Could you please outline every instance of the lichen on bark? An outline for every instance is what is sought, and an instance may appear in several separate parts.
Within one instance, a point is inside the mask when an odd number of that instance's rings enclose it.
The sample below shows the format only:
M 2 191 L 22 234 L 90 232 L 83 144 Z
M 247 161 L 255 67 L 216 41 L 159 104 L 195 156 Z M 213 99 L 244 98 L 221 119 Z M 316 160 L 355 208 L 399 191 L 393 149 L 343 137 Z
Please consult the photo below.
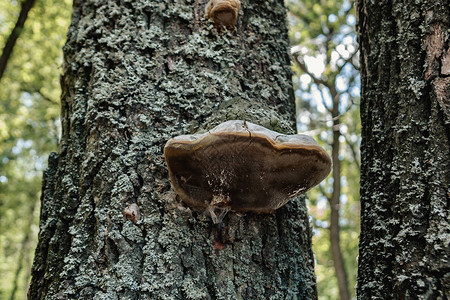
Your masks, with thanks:
M 75 298 L 114 299 L 277 299 L 285 298 L 312 299 L 316 297 L 309 224 L 304 199 L 299 197 L 272 215 L 227 215 L 224 224 L 228 237 L 224 239 L 224 228 L 218 228 L 204 215 L 183 205 L 171 190 L 163 155 L 164 144 L 172 136 L 206 130 L 228 119 L 244 119 L 284 133 L 294 132 L 294 109 L 284 5 L 283 1 L 242 1 L 242 11 L 235 31 L 219 29 L 203 18 L 205 1 L 92 1 L 74 2 L 72 22 L 64 50 L 64 74 L 62 78 L 62 137 L 58 154 L 52 154 L 43 187 L 40 232 L 29 295 L 33 299 Z M 123 215 L 123 210 L 133 203 L 139 206 L 140 218 L 134 223 Z M 220 235 L 225 247 L 219 250 L 213 246 Z
M 411 2 L 372 1 L 358 0 L 357 4 L 361 58 L 362 95 L 361 104 L 362 133 L 361 216 L 361 229 L 357 292 L 359 299 L 447 299 L 450 291 L 449 264 L 449 246 L 450 226 L 449 222 L 450 144 L 448 107 L 441 103 L 449 103 L 450 95 L 442 92 L 441 85 L 449 79 L 442 71 L 442 62 L 448 52 L 450 20 L 447 1 L 424 0 Z

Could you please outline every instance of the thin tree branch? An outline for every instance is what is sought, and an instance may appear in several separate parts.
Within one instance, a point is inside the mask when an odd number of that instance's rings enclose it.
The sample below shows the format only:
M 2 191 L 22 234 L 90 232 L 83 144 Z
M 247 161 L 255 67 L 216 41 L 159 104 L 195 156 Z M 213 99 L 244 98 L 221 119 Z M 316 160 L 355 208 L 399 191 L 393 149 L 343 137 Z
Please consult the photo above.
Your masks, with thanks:
M 321 93 L 322 103 L 327 110 L 327 111 L 331 113 L 331 112 L 330 108 L 326 105 L 324 96 L 322 90 L 321 90 L 319 85 L 323 85 L 327 88 L 330 89 L 329 84 L 325 81 L 322 79 L 318 78 L 308 70 L 308 69 L 302 58 L 300 57 L 298 53 L 293 53 L 294 60 L 305 74 L 309 75 L 317 86 L 318 86 L 319 92 Z
M 350 149 L 351 150 L 354 161 L 358 169 L 358 170 L 360 174 L 361 170 L 359 159 L 357 152 L 355 148 L 356 148 L 354 144 L 350 142 L 350 140 L 346 134 L 342 134 L 344 137 L 348 146 Z
M 358 51 L 359 50 L 355 50 L 347 59 L 344 59 L 344 63 L 340 66 L 337 69 L 337 74 L 340 74 L 342 70 L 347 63 L 350 63 L 356 70 L 356 68 L 352 62 L 354 57 Z M 338 52 L 339 56 L 340 54 L 341 58 L 343 58 L 341 54 Z
M 307 69 L 306 65 L 303 60 L 298 54 L 299 53 L 294 53 L 292 54 L 295 59 L 295 61 L 299 66 L 302 70 L 303 72 L 310 76 L 317 85 L 321 84 L 327 87 L 329 87 L 327 82 L 319 78 L 318 78 Z
M 326 192 L 322 185 L 319 184 L 318 187 L 322 195 L 326 197 L 328 202 L 332 201 L 331 200 L 330 195 L 327 193 Z
M 57 102 L 44 95 L 40 90 L 36 90 L 32 92 L 36 93 L 41 96 L 43 100 L 47 101 L 53 104 L 59 105 L 59 102 Z
M 28 215 L 29 215 L 28 220 L 26 227 L 24 231 L 24 235 L 22 240 L 21 247 L 18 258 L 16 271 L 14 275 L 13 286 L 10 297 L 10 300 L 14 300 L 19 287 L 19 280 L 20 274 L 23 269 L 24 260 L 29 250 L 32 230 L 34 210 L 35 210 L 37 199 L 34 199 L 36 195 L 29 192 L 28 195 L 31 199 L 31 203 Z M 31 270 L 25 271 L 28 277 Z M 26 280 L 25 285 L 27 288 L 28 283 Z
M 350 101 L 351 103 L 347 106 L 346 110 L 342 113 L 339 113 L 337 116 L 333 117 L 332 117 L 331 121 L 339 120 L 341 118 L 351 109 L 353 105 L 355 105 L 354 101 L 353 100 L 352 98 Z M 323 122 L 327 122 L 331 120 L 323 120 L 325 121 L 320 121 Z M 342 94 L 341 92 L 340 94 Z
M 11 55 L 16 42 L 20 34 L 21 33 L 29 12 L 36 0 L 24 0 L 22 3 L 21 10 L 15 26 L 11 32 L 9 36 L 3 49 L 2 54 L 0 57 L 0 82 L 3 75 L 7 65 L 8 60 Z
M 319 91 L 321 95 L 321 99 L 322 105 L 326 108 L 329 113 L 332 113 L 332 110 L 327 106 L 324 95 L 323 90 L 318 86 Z
M 326 230 L 330 230 L 330 227 L 329 226 L 325 226 L 321 225 L 317 222 L 318 220 L 316 219 L 313 221 L 314 227 Z

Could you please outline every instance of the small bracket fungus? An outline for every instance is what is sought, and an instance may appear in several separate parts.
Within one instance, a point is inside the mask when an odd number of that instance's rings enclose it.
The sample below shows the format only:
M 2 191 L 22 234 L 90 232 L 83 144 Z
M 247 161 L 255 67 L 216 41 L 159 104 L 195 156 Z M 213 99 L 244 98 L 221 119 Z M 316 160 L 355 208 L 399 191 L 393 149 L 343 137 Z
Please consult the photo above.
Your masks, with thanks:
M 239 0 L 210 0 L 208 4 L 206 5 L 205 10 L 205 18 L 213 20 L 215 25 L 220 25 L 228 27 L 235 27 L 237 20 L 239 11 L 241 4 Z
M 234 120 L 222 123 L 207 133 L 178 136 L 168 141 L 165 146 L 164 153 L 171 181 L 175 191 L 185 203 L 194 208 L 205 210 L 213 208 L 221 208 L 238 212 L 251 212 L 266 213 L 274 211 L 285 204 L 293 197 L 305 192 L 322 181 L 329 173 L 331 169 L 331 158 L 317 143 L 313 138 L 303 135 L 284 135 L 270 130 L 258 125 L 239 120 Z

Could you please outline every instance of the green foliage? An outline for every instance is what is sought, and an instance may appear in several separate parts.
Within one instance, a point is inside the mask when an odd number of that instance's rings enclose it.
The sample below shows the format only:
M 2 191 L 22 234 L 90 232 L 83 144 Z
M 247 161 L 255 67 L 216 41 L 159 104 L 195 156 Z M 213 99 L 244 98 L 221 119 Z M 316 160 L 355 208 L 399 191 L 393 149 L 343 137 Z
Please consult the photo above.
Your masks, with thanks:
M 0 82 L 0 275 L 0 299 L 9 298 L 16 284 L 15 299 L 23 299 L 27 289 L 31 264 L 37 239 L 39 211 L 39 198 L 42 176 L 46 163 L 48 154 L 56 149 L 59 132 L 59 97 L 61 92 L 59 86 L 60 66 L 62 62 L 62 48 L 70 19 L 70 1 L 62 0 L 42 0 L 36 2 L 30 13 L 10 58 L 5 72 Z M 2 48 L 16 21 L 20 10 L 20 4 L 15 1 L 1 1 L 0 6 L 0 47 Z
M 333 92 L 339 97 L 340 144 L 341 180 L 340 230 L 341 246 L 349 282 L 349 288 L 353 297 L 355 297 L 355 290 L 357 267 L 359 224 L 359 145 L 360 141 L 359 92 L 359 77 L 357 69 L 356 37 L 354 27 L 356 20 L 354 14 L 353 3 L 344 0 L 336 1 L 290 0 L 289 5 L 290 12 L 289 21 L 291 26 L 290 35 L 294 57 L 299 57 L 299 63 L 294 64 L 294 86 L 296 90 L 298 122 L 299 130 L 314 135 L 321 145 L 330 153 L 333 133 L 333 118 L 331 113 Z M 327 198 L 332 192 L 333 180 L 331 176 L 308 194 L 310 200 L 309 205 L 313 226 L 313 248 L 316 258 L 316 272 L 320 299 L 339 299 L 339 293 L 331 255 L 329 228 L 330 210 Z M 307 69 L 300 67 L 302 62 Z

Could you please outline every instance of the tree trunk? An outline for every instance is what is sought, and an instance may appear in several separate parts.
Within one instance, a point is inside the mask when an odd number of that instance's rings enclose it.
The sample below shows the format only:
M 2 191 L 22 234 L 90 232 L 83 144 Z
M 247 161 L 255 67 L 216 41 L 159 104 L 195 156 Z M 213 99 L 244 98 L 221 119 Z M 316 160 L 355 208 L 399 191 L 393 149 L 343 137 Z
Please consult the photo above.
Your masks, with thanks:
M 450 147 L 450 88 L 449 17 L 448 0 L 398 1 L 379 1 L 357 0 L 361 62 L 362 93 L 361 108 L 362 129 L 361 220 L 361 230 L 357 294 L 362 299 L 448 299 L 450 295 L 449 219 Z
M 334 267 L 338 284 L 339 294 L 339 300 L 350 300 L 350 293 L 348 287 L 348 280 L 340 243 L 340 226 L 339 221 L 340 217 L 339 213 L 340 207 L 341 185 L 341 163 L 339 159 L 340 146 L 340 142 L 339 140 L 341 135 L 340 130 L 339 95 L 334 87 L 329 90 L 333 100 L 333 104 L 331 113 L 333 120 L 332 158 L 333 166 L 332 174 L 333 178 L 333 189 L 331 197 L 329 198 L 329 202 L 331 211 L 330 218 L 330 248 Z
M 23 239 L 21 245 L 20 251 L 18 257 L 16 266 L 16 270 L 12 284 L 13 286 L 9 299 L 14 300 L 19 289 L 20 274 L 25 269 L 24 283 L 21 288 L 23 288 L 22 293 L 25 297 L 29 281 L 30 268 L 26 268 L 29 263 L 29 257 L 28 253 L 32 250 L 30 247 L 30 240 L 32 236 L 32 228 L 34 225 L 34 215 L 36 207 L 37 199 L 35 201 L 31 201 L 28 214 L 29 218 L 25 227 Z M 31 200 L 35 194 L 32 194 L 28 196 Z
M 292 132 L 294 127 L 294 103 L 292 89 L 284 1 L 243 1 L 236 30 L 216 29 L 210 22 L 202 19 L 206 1 L 182 0 L 161 1 L 96 1 L 74 2 L 73 18 L 65 48 L 64 74 L 62 78 L 62 137 L 58 153 L 52 153 L 44 178 L 39 242 L 36 252 L 29 295 L 30 299 L 264 299 L 312 299 L 317 298 L 308 219 L 304 198 L 296 198 L 273 214 L 263 215 L 229 213 L 220 225 L 215 225 L 204 213 L 192 210 L 179 201 L 171 190 L 162 150 L 166 141 L 174 136 L 208 129 L 226 120 L 243 119 L 283 132 Z M 125 218 L 123 212 L 131 203 L 138 206 L 140 217 L 135 223 Z

